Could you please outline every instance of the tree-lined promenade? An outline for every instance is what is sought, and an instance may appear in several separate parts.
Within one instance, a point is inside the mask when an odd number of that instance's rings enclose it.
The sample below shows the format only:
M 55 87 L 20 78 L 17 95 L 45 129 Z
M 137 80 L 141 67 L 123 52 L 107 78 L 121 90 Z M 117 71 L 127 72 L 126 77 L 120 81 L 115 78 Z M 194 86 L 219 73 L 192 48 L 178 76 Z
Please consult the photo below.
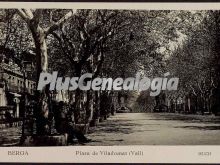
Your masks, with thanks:
M 79 77 L 85 73 L 91 73 L 93 80 L 101 77 L 122 78 L 135 77 L 139 71 L 142 77 L 161 77 L 169 71 L 170 75 L 166 78 L 176 77 L 180 80 L 177 91 L 168 91 L 166 87 L 161 87 L 162 91 L 159 96 L 154 97 L 150 96 L 149 91 L 135 91 L 91 90 L 83 91 L 79 89 L 71 91 L 63 91 L 49 90 L 49 86 L 45 86 L 40 90 L 35 90 L 34 96 L 30 99 L 25 97 L 21 102 L 25 110 L 27 100 L 32 101 L 36 128 L 36 136 L 43 136 L 51 135 L 52 127 L 55 127 L 57 132 L 62 134 L 66 132 L 57 127 L 64 112 L 72 126 L 66 125 L 68 131 L 73 128 L 80 131 L 86 132 L 87 128 L 96 125 L 98 121 L 106 120 L 110 115 L 114 115 L 116 110 L 125 106 L 136 111 L 180 112 L 194 114 L 198 113 L 219 114 L 220 89 L 219 76 L 220 72 L 219 39 L 220 34 L 219 24 L 220 16 L 218 11 L 149 11 L 127 10 L 95 10 L 27 9 L 1 9 L 0 14 L 1 54 L 6 55 L 8 50 L 12 51 L 10 58 L 18 59 L 18 65 L 22 68 L 26 58 L 32 54 L 31 59 L 34 69 L 30 72 L 36 83 L 39 79 L 41 73 L 58 71 L 58 77 Z M 3 76 L 4 82 L 9 83 Z M 61 95 L 61 100 L 57 99 Z
M 220 143 L 219 138 L 220 134 L 219 130 L 220 126 L 220 118 L 215 116 L 209 116 L 193 115 L 174 113 L 171 114 L 167 113 L 122 113 L 112 116 L 103 122 L 99 123 L 96 128 L 91 126 L 86 136 L 93 140 L 89 143 L 85 143 L 79 144 L 76 139 L 74 142 L 68 145 L 104 146 L 108 146 L 129 145 L 219 145 Z M 8 129 L 0 129 L 1 138 L 0 143 L 1 146 L 11 146 L 15 145 L 19 143 L 20 133 L 20 129 L 17 127 Z

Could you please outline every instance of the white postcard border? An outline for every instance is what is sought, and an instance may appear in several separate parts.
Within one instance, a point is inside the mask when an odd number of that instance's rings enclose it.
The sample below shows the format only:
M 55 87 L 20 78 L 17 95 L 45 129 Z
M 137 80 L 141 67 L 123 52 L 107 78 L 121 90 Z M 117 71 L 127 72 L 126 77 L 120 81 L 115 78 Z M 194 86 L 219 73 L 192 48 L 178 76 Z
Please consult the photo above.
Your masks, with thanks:
M 73 146 L 51 147 L 0 147 L 0 162 L 34 162 L 79 163 L 141 163 L 220 163 L 220 146 L 214 146 L 216 145 L 208 146 L 204 145 L 198 146 L 187 146 L 183 145 L 175 146 L 163 146 L 159 145 L 155 146 L 147 145 L 143 146 Z M 62 2 L 64 3 L 58 2 L 48 2 L 0 2 L 0 8 L 57 8 L 68 9 L 72 8 L 77 9 L 118 9 L 151 10 L 220 10 L 220 3 L 97 3 L 84 3 L 76 2 L 72 3 Z M 113 155 L 101 155 L 99 151 L 118 152 L 126 152 L 128 153 L 132 151 L 136 152 L 141 151 L 144 155 L 130 155 L 128 154 L 123 156 Z M 77 152 L 90 153 L 90 155 L 77 154 Z M 92 154 L 94 152 L 98 152 L 98 155 Z

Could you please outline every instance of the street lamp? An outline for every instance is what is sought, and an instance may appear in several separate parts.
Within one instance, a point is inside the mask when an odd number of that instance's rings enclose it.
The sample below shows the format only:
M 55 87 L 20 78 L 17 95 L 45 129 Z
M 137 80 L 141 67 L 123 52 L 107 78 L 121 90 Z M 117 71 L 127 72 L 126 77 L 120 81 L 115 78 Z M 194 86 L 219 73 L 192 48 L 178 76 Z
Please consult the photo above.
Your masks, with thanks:
M 31 61 L 23 61 L 22 64 L 23 78 L 24 82 L 23 85 L 24 101 L 24 108 L 22 118 L 22 135 L 21 139 L 24 139 L 25 135 L 25 122 L 27 103 L 27 89 L 26 85 L 27 75 L 28 71 L 30 73 L 32 70 L 32 65 Z

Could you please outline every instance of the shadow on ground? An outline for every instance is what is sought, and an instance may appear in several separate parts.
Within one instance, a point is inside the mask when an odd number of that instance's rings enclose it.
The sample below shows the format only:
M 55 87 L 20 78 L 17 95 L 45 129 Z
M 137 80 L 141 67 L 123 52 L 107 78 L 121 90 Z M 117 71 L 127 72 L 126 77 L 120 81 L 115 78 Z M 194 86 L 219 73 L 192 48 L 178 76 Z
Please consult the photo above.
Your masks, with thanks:
M 158 120 L 166 121 L 164 120 L 168 121 L 173 120 L 178 121 L 178 120 L 183 122 L 190 123 L 188 122 L 193 123 L 212 123 L 219 124 L 220 122 L 220 118 L 219 116 L 205 115 L 200 115 L 184 114 L 167 113 L 160 114 L 162 113 L 154 113 L 149 115 L 153 115 L 151 116 L 153 117 L 147 120 L 156 120 L 160 121 Z
M 207 130 L 220 130 L 220 126 L 178 126 L 173 128 L 183 128 L 194 129 Z
M 121 120 L 116 122 L 112 122 L 108 120 L 107 120 L 102 123 L 99 123 L 99 125 L 97 127 L 91 128 L 90 127 L 89 134 L 95 133 L 93 132 L 98 132 L 99 134 L 98 136 L 103 136 L 100 134 L 104 133 L 118 134 L 116 133 L 124 134 L 129 134 L 137 132 L 153 131 L 157 131 L 158 130 L 150 129 L 137 129 L 140 125 L 140 127 L 144 125 L 141 123 L 139 124 L 130 122 L 133 120 Z M 161 125 L 159 124 L 143 124 L 146 125 L 150 125 L 148 126 L 157 125 Z M 146 118 L 145 120 L 147 120 Z

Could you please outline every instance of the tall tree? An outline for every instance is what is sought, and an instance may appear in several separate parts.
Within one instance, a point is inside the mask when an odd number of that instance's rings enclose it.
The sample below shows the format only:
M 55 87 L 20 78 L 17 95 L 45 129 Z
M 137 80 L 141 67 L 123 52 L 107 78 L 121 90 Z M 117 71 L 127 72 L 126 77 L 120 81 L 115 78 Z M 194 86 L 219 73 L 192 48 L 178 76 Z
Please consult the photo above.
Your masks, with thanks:
M 39 78 L 41 72 L 47 72 L 48 68 L 48 59 L 47 48 L 47 44 L 46 40 L 47 36 L 59 28 L 60 25 L 73 16 L 76 12 L 76 10 L 72 10 L 67 12 L 63 17 L 56 21 L 54 21 L 52 13 L 53 11 L 49 12 L 49 14 L 51 14 L 46 16 L 50 18 L 50 23 L 46 25 L 42 25 L 43 14 L 43 10 L 39 9 L 35 10 L 27 9 L 18 9 L 17 11 L 19 15 L 25 22 L 32 35 L 35 46 L 36 54 L 36 62 L 37 78 Z M 48 122 L 47 124 L 48 117 L 48 113 L 49 109 L 48 105 L 49 101 L 49 94 L 45 87 L 42 91 L 38 91 L 37 95 L 38 107 L 40 112 L 39 113 L 37 117 L 37 134 L 41 135 L 42 134 L 47 134 L 48 132 Z

